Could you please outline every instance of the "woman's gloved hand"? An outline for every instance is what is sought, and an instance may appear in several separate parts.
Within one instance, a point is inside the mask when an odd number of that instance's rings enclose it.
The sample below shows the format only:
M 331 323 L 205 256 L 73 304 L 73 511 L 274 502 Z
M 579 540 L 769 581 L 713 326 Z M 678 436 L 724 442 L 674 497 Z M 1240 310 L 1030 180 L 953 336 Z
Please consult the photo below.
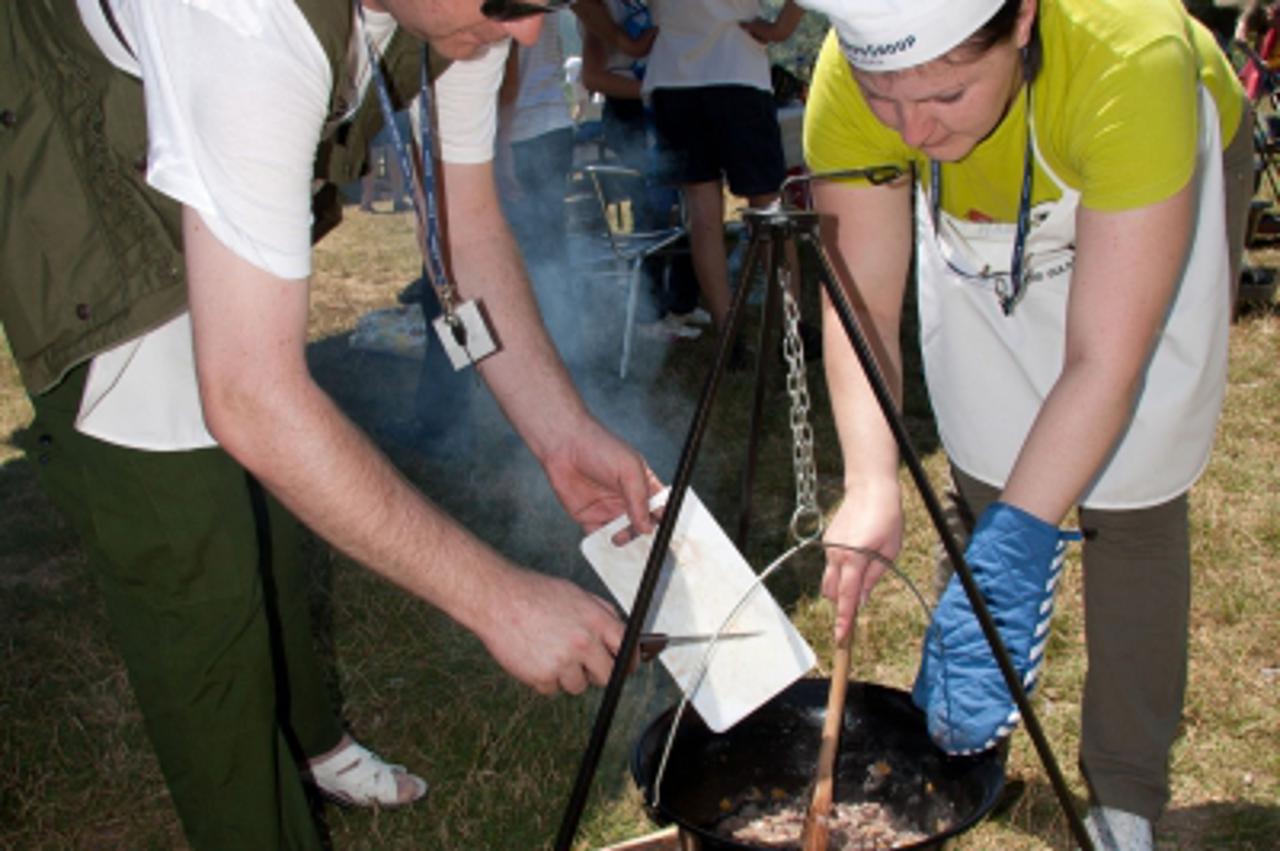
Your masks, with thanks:
M 1047 642 L 1055 592 L 1062 568 L 1066 540 L 1078 538 L 1078 533 L 1065 532 L 1012 505 L 996 501 L 981 515 L 964 556 L 1025 688 L 1030 693 L 1038 679 Z M 954 754 L 986 751 L 1013 730 L 1021 717 L 957 575 L 953 575 L 936 609 L 925 637 L 921 665 L 913 691 L 913 700 L 925 713 L 931 737 L 942 749 Z

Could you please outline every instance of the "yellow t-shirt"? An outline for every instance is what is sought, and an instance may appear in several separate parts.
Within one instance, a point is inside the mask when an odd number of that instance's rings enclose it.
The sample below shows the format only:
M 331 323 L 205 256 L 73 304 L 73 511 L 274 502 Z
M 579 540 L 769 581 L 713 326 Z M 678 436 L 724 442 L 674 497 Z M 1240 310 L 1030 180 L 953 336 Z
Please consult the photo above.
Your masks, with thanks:
M 1193 173 L 1197 148 L 1197 77 L 1213 95 L 1219 112 L 1224 148 L 1234 135 L 1243 111 L 1243 90 L 1209 31 L 1189 16 L 1179 0 L 1040 0 L 1038 28 L 1043 60 L 1031 92 L 1037 144 L 1045 161 L 1065 184 L 1080 192 L 1083 206 L 1107 212 L 1135 208 L 1166 199 L 1187 184 Z M 928 160 L 875 118 L 866 104 L 835 39 L 829 33 L 815 69 L 806 108 L 804 142 L 807 165 L 814 172 L 884 164 L 915 165 L 927 182 Z M 1013 222 L 1017 211 L 1027 131 L 1025 94 L 1020 92 L 998 128 L 961 161 L 943 165 L 944 207 L 952 215 L 977 221 Z M 1033 205 L 1060 197 L 1058 186 L 1038 167 L 1033 178 Z

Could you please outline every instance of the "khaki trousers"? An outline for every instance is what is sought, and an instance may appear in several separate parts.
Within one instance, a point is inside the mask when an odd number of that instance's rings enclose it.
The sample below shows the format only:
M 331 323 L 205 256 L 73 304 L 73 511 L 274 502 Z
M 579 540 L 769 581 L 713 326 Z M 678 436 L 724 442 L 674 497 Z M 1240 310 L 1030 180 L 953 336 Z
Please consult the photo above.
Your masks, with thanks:
M 1080 524 L 1087 536 L 1082 548 L 1085 626 L 1088 669 L 1083 693 L 1080 764 L 1097 802 L 1155 820 L 1169 799 L 1168 756 L 1180 722 L 1187 676 L 1187 651 L 1190 596 L 1190 555 L 1187 495 L 1182 495 L 1162 505 L 1129 511 L 1079 509 Z M 961 502 L 956 515 L 977 518 L 999 495 L 999 491 L 953 467 L 952 474 Z M 1051 654 L 1045 664 L 1053 666 Z

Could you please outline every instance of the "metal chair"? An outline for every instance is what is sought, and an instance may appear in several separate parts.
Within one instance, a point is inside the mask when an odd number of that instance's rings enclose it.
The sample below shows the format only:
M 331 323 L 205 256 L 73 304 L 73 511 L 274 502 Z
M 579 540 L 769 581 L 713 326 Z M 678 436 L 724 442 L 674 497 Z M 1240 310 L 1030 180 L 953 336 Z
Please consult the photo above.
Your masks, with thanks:
M 637 170 L 616 164 L 595 163 L 582 166 L 580 172 L 589 185 L 604 226 L 596 241 L 604 248 L 603 256 L 589 257 L 584 264 L 593 267 L 605 266 L 622 267 L 608 273 L 622 278 L 626 289 L 624 326 L 619 374 L 622 379 L 626 379 L 632 347 L 643 266 L 648 259 L 670 248 L 688 234 L 682 223 L 657 230 L 636 230 L 625 214 L 625 201 L 638 196 L 645 190 L 645 175 Z

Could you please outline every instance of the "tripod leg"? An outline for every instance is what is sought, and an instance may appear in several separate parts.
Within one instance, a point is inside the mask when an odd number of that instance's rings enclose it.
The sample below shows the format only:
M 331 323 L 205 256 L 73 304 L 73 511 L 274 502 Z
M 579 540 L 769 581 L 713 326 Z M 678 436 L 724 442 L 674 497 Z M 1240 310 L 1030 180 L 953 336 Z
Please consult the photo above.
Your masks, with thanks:
M 735 542 L 740 550 L 744 547 L 750 530 L 752 509 L 752 495 L 759 452 L 760 434 L 768 377 L 768 353 L 773 351 L 780 326 L 781 300 L 779 289 L 778 264 L 783 261 L 778 240 L 770 239 L 764 246 L 767 260 L 766 290 L 757 356 L 755 382 L 745 461 L 740 481 L 740 506 Z M 746 267 L 742 285 L 751 280 L 752 269 Z
M 610 678 L 603 692 L 592 729 L 554 844 L 555 851 L 570 851 L 589 795 L 591 782 L 596 773 L 633 659 L 639 648 L 639 637 L 660 578 L 661 570 L 685 496 L 690 485 L 693 470 L 721 379 L 729 363 L 732 344 L 740 331 L 747 291 L 744 285 L 733 296 L 725 329 L 691 423 L 670 487 L 666 509 L 657 527 L 647 562 L 633 601 L 631 610 Z M 750 270 L 758 260 L 758 246 L 754 242 L 749 246 L 745 267 Z

